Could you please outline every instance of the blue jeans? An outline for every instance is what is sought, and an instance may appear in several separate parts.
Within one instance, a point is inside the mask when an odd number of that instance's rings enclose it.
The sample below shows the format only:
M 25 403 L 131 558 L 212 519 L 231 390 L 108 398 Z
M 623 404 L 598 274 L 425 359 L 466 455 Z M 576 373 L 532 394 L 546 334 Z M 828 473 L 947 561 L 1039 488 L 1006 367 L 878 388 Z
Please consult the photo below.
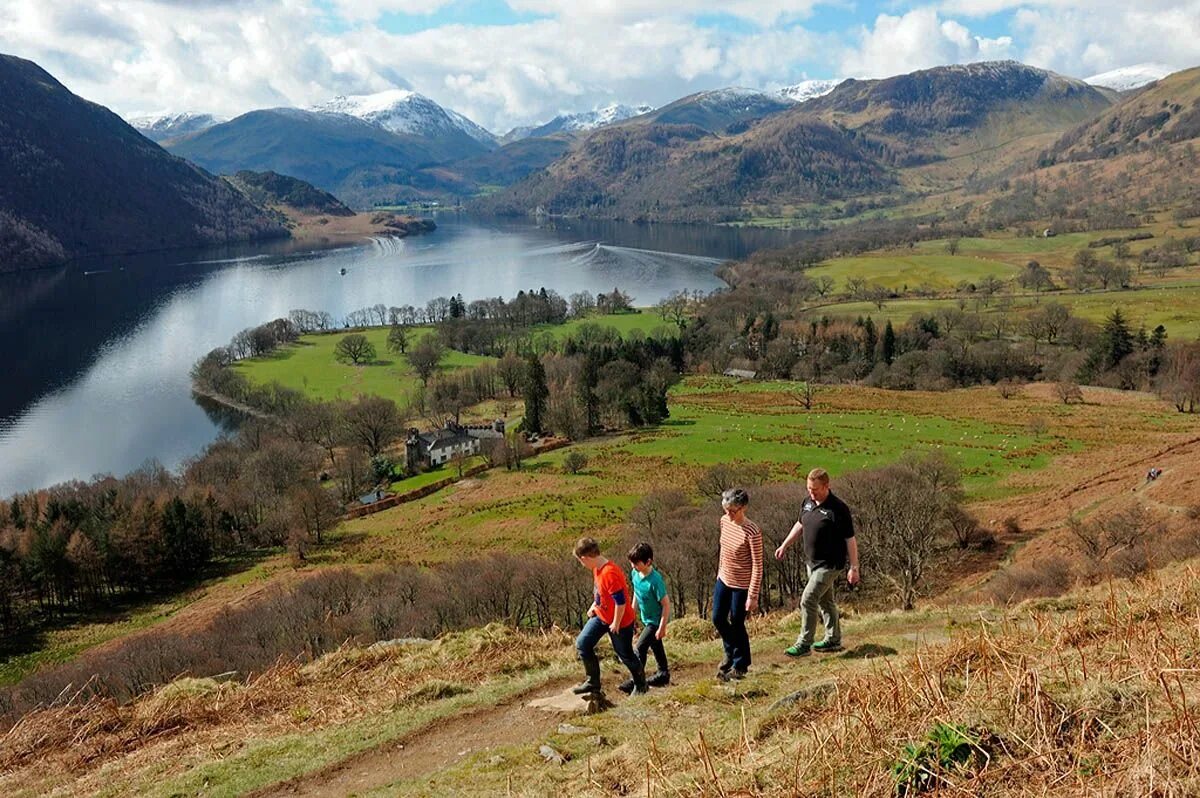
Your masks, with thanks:
M 751 655 L 749 638 L 745 623 L 746 617 L 746 605 L 748 598 L 748 590 L 728 587 L 718 577 L 714 587 L 712 621 L 722 639 L 726 658 L 734 669 L 745 672 L 751 666 Z
M 615 634 L 610 631 L 609 625 L 599 618 L 594 616 L 588 619 L 576 640 L 577 653 L 584 666 L 588 679 L 598 685 L 600 678 L 600 662 L 595 650 L 597 643 L 607 634 L 611 641 L 615 653 L 636 680 L 640 682 L 644 675 L 640 661 L 634 648 L 634 624 L 629 624 Z

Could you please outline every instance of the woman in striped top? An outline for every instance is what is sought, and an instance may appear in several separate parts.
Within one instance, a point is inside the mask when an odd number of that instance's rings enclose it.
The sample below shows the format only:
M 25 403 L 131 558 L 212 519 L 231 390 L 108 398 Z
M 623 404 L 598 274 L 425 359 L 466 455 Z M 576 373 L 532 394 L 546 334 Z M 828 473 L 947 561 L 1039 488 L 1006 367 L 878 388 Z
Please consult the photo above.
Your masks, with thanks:
M 722 496 L 722 503 L 725 513 L 720 520 L 720 544 L 719 567 L 713 595 L 713 623 L 724 642 L 725 658 L 718 668 L 718 677 L 725 681 L 743 679 L 751 663 L 750 643 L 745 624 L 746 614 L 757 609 L 763 571 L 762 537 L 758 525 L 746 518 L 745 511 L 750 498 L 745 490 L 738 488 L 725 491 Z

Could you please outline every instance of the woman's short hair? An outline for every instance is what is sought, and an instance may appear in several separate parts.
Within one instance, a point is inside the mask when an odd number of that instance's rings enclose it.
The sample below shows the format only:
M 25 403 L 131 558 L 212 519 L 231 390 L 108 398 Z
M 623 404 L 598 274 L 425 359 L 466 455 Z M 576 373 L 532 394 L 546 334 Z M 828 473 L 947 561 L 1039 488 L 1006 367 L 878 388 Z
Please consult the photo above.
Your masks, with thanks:
M 750 499 L 749 495 L 746 490 L 739 488 L 731 488 L 723 492 L 721 499 L 723 507 L 736 506 L 747 506 Z

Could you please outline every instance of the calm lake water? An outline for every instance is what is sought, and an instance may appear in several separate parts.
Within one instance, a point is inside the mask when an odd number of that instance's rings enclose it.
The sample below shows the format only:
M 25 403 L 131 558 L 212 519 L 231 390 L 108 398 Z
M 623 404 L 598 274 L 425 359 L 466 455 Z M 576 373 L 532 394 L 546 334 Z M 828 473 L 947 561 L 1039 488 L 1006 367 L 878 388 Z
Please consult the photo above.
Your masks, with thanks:
M 350 248 L 309 251 L 287 243 L 107 259 L 56 270 L 0 276 L 0 339 L 6 342 L 0 386 L 0 496 L 102 473 L 124 474 L 153 458 L 173 469 L 217 437 L 232 422 L 217 409 L 201 407 L 190 393 L 188 370 L 198 358 L 242 329 L 285 315 L 294 308 L 329 311 L 336 318 L 372 303 L 423 305 L 429 298 L 461 293 L 467 301 L 545 287 L 563 294 L 621 288 L 646 306 L 679 289 L 711 290 L 722 285 L 713 272 L 722 261 L 794 240 L 790 233 L 713 227 L 560 221 L 539 225 L 439 215 L 437 232 L 412 238 L 382 240 Z

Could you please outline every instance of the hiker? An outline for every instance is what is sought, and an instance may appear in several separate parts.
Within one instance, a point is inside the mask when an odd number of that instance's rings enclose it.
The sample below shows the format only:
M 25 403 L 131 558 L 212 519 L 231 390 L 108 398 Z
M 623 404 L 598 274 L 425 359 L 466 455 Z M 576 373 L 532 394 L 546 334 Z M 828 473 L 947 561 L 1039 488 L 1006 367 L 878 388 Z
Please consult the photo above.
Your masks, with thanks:
M 653 652 L 658 670 L 645 681 L 649 687 L 662 687 L 670 684 L 669 666 L 663 643 L 666 633 L 671 609 L 670 600 L 664 578 L 654 564 L 654 553 L 650 544 L 640 541 L 629 550 L 628 556 L 632 569 L 631 577 L 633 608 L 643 628 L 635 643 L 635 651 L 644 672 L 649 650 Z M 630 678 L 618 688 L 627 693 L 633 689 L 634 683 Z
M 751 663 L 751 650 L 745 623 L 747 614 L 757 610 L 763 571 L 762 536 L 759 526 L 745 517 L 750 495 L 743 489 L 736 488 L 725 491 L 722 495 L 724 514 L 720 519 L 720 545 L 718 574 L 714 587 L 712 621 L 723 641 L 725 655 L 716 675 L 725 682 L 744 678 Z
M 788 549 L 798 537 L 802 536 L 808 578 L 800 603 L 802 618 L 801 631 L 794 645 L 784 652 L 791 657 L 807 656 L 811 651 L 830 652 L 841 649 L 841 627 L 834 596 L 834 584 L 848 564 L 847 581 L 851 586 L 859 582 L 858 551 L 851 513 L 847 505 L 831 492 L 829 475 L 825 470 L 818 468 L 811 470 L 806 481 L 808 497 L 803 503 L 801 515 L 775 553 L 776 560 L 782 560 Z M 813 644 L 818 608 L 825 626 L 824 640 Z
M 1147 483 L 1154 481 L 1162 474 L 1162 470 L 1156 467 L 1152 467 L 1148 472 L 1146 478 Z
M 583 537 L 574 546 L 574 554 L 580 563 L 592 571 L 594 583 L 594 601 L 587 613 L 588 619 L 576 640 L 577 653 L 584 666 L 586 679 L 572 690 L 579 695 L 601 692 L 601 672 L 600 661 L 595 651 L 596 644 L 607 633 L 617 656 L 629 670 L 633 681 L 632 696 L 648 692 L 643 669 L 633 648 L 634 614 L 628 606 L 629 591 L 622 569 L 613 562 L 602 556 L 598 543 L 590 537 Z

